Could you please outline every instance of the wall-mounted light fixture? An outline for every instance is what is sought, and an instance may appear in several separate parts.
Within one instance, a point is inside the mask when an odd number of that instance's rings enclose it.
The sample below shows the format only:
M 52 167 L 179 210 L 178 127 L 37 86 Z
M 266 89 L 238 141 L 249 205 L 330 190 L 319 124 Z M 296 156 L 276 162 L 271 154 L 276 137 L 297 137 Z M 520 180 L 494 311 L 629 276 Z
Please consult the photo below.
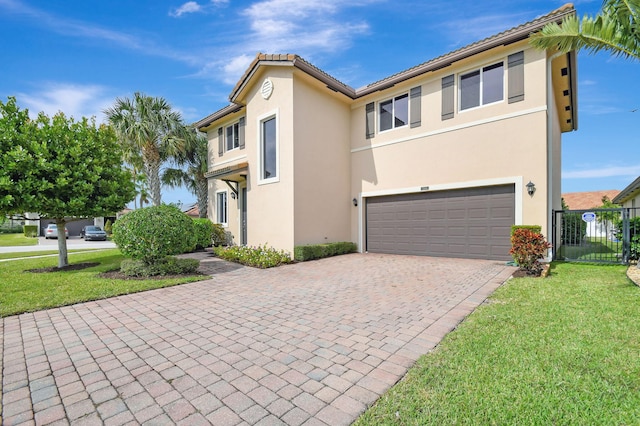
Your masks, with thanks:
M 236 199 L 236 195 L 235 192 L 232 192 L 231 194 L 231 198 L 234 199 Z
M 526 184 L 527 190 L 527 194 L 528 192 L 529 196 L 533 196 L 536 190 L 535 184 L 530 181 Z
M 353 198 L 352 201 L 353 204 L 356 208 L 358 205 L 358 200 L 355 198 Z

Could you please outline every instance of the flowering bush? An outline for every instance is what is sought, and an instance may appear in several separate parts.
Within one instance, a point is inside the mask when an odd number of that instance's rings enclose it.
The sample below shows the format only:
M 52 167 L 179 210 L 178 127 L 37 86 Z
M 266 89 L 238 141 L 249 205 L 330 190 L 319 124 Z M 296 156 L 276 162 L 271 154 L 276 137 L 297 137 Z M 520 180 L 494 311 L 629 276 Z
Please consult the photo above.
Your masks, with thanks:
M 225 260 L 234 262 L 249 266 L 261 268 L 268 268 L 286 264 L 291 262 L 291 255 L 283 250 L 279 251 L 266 245 L 262 246 L 252 247 L 245 246 L 215 247 L 214 252 L 217 256 Z
M 542 271 L 542 265 L 539 260 L 545 256 L 547 249 L 551 247 L 542 234 L 526 229 L 516 229 L 511 236 L 511 242 L 512 246 L 510 253 L 519 266 L 530 275 L 539 275 Z

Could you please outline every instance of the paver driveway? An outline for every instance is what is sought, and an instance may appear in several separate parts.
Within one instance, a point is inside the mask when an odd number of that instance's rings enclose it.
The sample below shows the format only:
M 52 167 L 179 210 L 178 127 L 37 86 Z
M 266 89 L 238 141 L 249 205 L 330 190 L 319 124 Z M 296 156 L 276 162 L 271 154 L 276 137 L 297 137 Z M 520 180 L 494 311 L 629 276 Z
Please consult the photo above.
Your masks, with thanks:
M 401 377 L 420 355 L 430 350 L 515 270 L 498 262 L 368 254 L 354 254 L 266 270 L 238 267 L 213 258 L 203 261 L 203 267 L 216 273 L 211 280 L 6 318 L 1 321 L 3 424 L 173 424 L 348 425 Z

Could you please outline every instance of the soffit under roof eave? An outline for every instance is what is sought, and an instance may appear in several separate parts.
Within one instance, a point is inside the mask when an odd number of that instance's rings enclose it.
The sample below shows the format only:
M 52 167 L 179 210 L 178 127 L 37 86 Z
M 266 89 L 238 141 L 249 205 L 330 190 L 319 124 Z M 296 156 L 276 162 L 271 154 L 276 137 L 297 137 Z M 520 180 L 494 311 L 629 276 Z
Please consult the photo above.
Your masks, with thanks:
M 220 119 L 239 111 L 245 107 L 243 105 L 234 103 L 227 106 L 200 120 L 193 124 L 193 126 L 200 131 L 207 131 L 211 124 Z
M 613 198 L 612 202 L 617 204 L 621 204 L 631 199 L 640 194 L 640 177 L 638 177 L 629 185 L 620 192 L 617 196 Z

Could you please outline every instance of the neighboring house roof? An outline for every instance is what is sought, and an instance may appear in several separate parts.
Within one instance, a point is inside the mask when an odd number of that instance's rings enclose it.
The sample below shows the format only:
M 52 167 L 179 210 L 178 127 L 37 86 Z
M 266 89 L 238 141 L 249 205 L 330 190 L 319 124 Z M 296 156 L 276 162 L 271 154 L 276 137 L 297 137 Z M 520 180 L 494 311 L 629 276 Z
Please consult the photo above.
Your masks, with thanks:
M 630 184 L 619 193 L 612 201 L 616 203 L 621 204 L 635 197 L 640 194 L 640 177 L 638 177 Z
M 569 209 L 576 210 L 592 209 L 602 205 L 602 199 L 606 196 L 610 201 L 616 202 L 615 197 L 621 192 L 618 190 L 602 190 L 600 191 L 577 192 L 561 194 L 565 203 Z
M 197 204 L 195 204 L 183 212 L 186 214 L 192 217 L 199 217 L 199 209 Z
M 538 31 L 547 24 L 552 22 L 561 23 L 564 18 L 576 13 L 572 4 L 568 3 L 558 9 L 531 21 L 466 46 L 360 88 L 355 89 L 341 82 L 308 62 L 296 54 L 270 54 L 258 53 L 232 91 L 229 97 L 231 104 L 196 122 L 194 126 L 199 129 L 205 128 L 215 121 L 241 109 L 243 105 L 237 100 L 261 66 L 292 66 L 301 70 L 325 84 L 329 89 L 343 94 L 351 99 L 356 99 L 375 92 L 386 89 L 404 81 L 426 73 L 439 70 L 448 66 L 455 62 L 499 46 L 513 43 L 528 38 L 531 33 Z M 572 94 L 571 105 L 578 105 L 575 98 L 576 88 L 575 73 L 573 71 L 571 84 Z M 573 129 L 577 129 L 577 114 L 572 114 Z M 574 51 L 569 55 L 575 55 Z M 571 108 L 574 112 L 577 108 Z

